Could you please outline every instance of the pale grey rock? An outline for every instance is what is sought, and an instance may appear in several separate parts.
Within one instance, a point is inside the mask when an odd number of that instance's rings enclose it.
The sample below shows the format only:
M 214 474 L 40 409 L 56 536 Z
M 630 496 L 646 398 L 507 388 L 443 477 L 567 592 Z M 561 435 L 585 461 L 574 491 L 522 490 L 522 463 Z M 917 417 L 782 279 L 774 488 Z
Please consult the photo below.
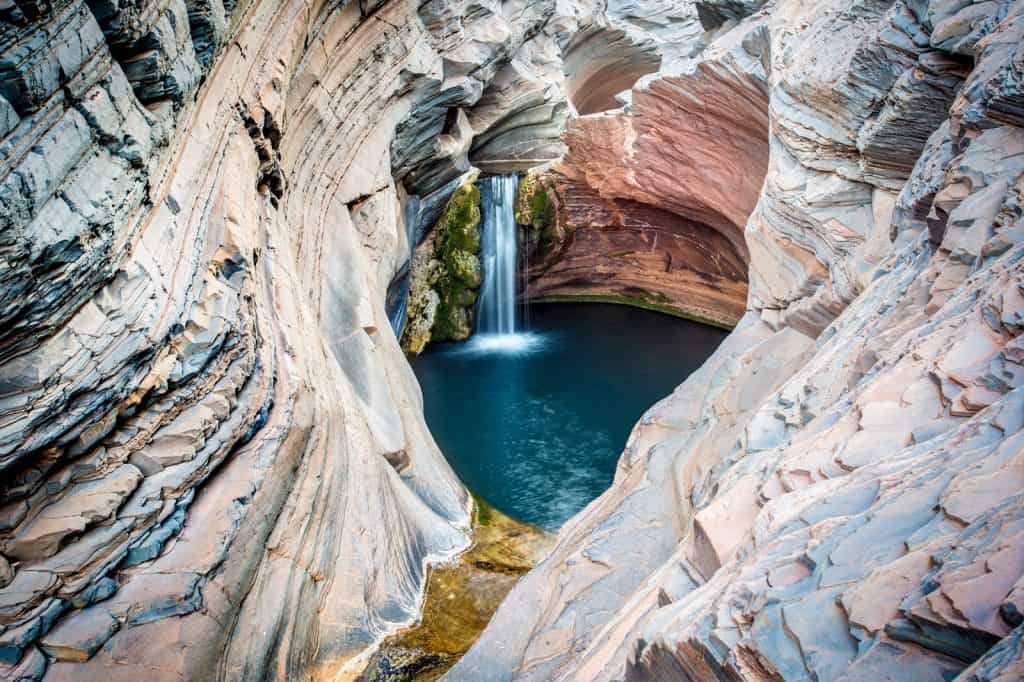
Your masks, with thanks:
M 63 619 L 58 626 L 47 633 L 40 643 L 41 650 L 51 658 L 57 661 L 72 661 L 85 662 L 118 630 L 119 623 L 102 604 L 78 611 L 70 617 Z
M 72 487 L 54 502 L 43 507 L 27 523 L 23 523 L 14 537 L 3 544 L 5 553 L 19 559 L 41 559 L 53 555 L 68 535 L 79 533 L 89 526 L 106 519 L 119 508 L 143 478 L 138 468 L 126 463 L 101 478 L 85 481 Z

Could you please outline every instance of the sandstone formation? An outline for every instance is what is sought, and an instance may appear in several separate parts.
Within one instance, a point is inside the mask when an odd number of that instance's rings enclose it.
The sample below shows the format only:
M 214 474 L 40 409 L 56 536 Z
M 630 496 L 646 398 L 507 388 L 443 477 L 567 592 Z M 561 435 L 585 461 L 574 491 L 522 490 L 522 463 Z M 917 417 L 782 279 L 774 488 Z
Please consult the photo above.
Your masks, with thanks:
M 713 33 L 694 40 L 694 53 L 634 87 L 632 110 L 570 124 L 568 159 L 603 199 L 636 193 L 696 218 L 727 236 L 744 223 L 750 262 L 749 312 L 706 365 L 645 415 L 632 434 L 611 489 L 563 527 L 551 555 L 517 585 L 477 643 L 448 676 L 448 680 L 565 679 L 1007 680 L 1020 678 L 1024 549 L 1021 465 L 1024 454 L 1024 291 L 1022 198 L 1024 183 L 1024 3 L 927 0 L 742 3 L 709 0 L 695 5 Z M 692 194 L 701 177 L 669 191 L 671 179 L 699 174 L 705 145 L 661 145 L 641 155 L 643 135 L 668 123 L 641 114 L 670 82 L 676 94 L 749 92 L 712 119 L 719 122 L 748 100 L 768 113 L 767 174 L 755 200 L 738 182 L 706 205 Z M 668 178 L 635 181 L 666 155 L 677 159 Z M 598 155 L 615 135 L 630 153 Z M 740 163 L 726 138 L 722 158 Z M 757 123 L 753 108 L 742 119 Z
M 693 5 L 673 24 L 672 49 L 678 52 L 686 44 L 697 55 L 667 53 L 659 73 L 645 78 L 623 99 L 628 106 L 594 113 L 590 102 L 579 102 L 581 117 L 571 120 L 564 137 L 569 152 L 545 179 L 558 207 L 558 235 L 540 247 L 529 268 L 529 295 L 535 297 L 582 296 L 613 296 L 642 303 L 660 303 L 665 308 L 730 326 L 738 321 L 746 308 L 748 252 L 743 235 L 744 226 L 758 199 L 768 162 L 768 90 L 766 66 L 769 50 L 765 27 L 752 25 L 728 32 L 703 50 L 702 41 L 715 33 L 693 33 L 700 5 Z

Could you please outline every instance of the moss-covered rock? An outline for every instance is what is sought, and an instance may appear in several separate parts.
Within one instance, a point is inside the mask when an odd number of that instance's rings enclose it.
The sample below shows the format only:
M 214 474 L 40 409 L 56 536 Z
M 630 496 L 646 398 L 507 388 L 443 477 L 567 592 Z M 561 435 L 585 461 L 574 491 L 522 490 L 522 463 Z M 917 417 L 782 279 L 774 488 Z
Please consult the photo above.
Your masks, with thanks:
M 540 176 L 533 174 L 528 174 L 521 181 L 518 188 L 515 201 L 514 216 L 517 223 L 525 226 L 529 226 L 538 231 L 553 231 L 557 221 L 555 206 L 540 180 Z
M 370 659 L 359 680 L 425 681 L 438 679 L 460 659 L 476 640 L 505 596 L 522 576 L 548 553 L 554 538 L 545 531 L 513 520 L 474 496 L 476 510 L 473 528 L 473 543 L 465 553 L 450 562 L 432 566 L 428 573 L 420 622 L 386 638 Z
M 478 255 L 480 248 L 480 192 L 474 183 L 476 176 L 472 176 L 453 193 L 429 238 L 418 248 L 413 260 L 410 290 L 405 329 L 403 333 L 402 346 L 407 352 L 418 354 L 429 341 L 448 340 L 465 340 L 473 331 L 473 309 L 482 280 L 482 270 Z
M 472 305 L 476 299 L 476 290 L 481 286 L 482 278 L 481 264 L 477 255 L 480 249 L 480 192 L 470 179 L 456 190 L 446 207 L 443 215 L 436 228 L 435 257 L 441 264 L 442 273 L 435 288 L 440 298 L 431 340 L 465 340 L 472 332 Z
M 408 353 L 418 355 L 430 340 L 440 299 L 434 288 L 441 275 L 441 264 L 433 257 L 434 249 L 434 235 L 430 235 L 414 252 L 411 265 L 410 285 L 406 310 L 406 317 L 401 340 L 401 347 Z
M 521 181 L 518 188 L 514 208 L 514 218 L 523 230 L 522 238 L 527 247 L 530 258 L 545 254 L 561 241 L 560 237 L 556 204 L 538 174 L 528 174 Z

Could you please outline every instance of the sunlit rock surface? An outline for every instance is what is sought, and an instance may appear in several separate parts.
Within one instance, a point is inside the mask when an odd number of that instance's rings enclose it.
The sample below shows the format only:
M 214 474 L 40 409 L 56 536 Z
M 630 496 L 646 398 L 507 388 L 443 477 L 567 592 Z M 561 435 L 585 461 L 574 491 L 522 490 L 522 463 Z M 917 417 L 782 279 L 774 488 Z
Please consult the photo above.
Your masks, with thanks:
M 1021 198 L 1024 187 L 1024 4 L 1017 2 L 777 2 L 764 7 L 714 0 L 696 3 L 703 21 L 721 22 L 685 72 L 735 75 L 739 44 L 764 67 L 762 99 L 769 119 L 764 185 L 753 197 L 731 181 L 732 200 L 707 202 L 744 231 L 751 265 L 748 313 L 705 366 L 644 416 L 633 432 L 611 489 L 563 527 L 551 555 L 516 586 L 474 647 L 447 677 L 454 680 L 755 679 L 1017 679 L 1020 675 L 1024 535 L 1021 466 L 1024 455 L 1024 371 L 1021 345 L 1024 282 Z M 669 180 L 634 183 L 647 169 L 633 155 L 609 156 L 591 164 L 587 185 L 650 193 L 667 202 L 694 187 L 666 190 L 665 183 L 699 174 L 704 168 L 672 165 Z M 622 133 L 624 113 L 570 124 L 568 166 L 580 144 L 638 149 L 640 136 Z M 658 83 L 672 80 L 658 76 L 633 89 L 633 117 Z M 681 149 L 662 143 L 660 156 L 705 153 L 695 141 Z M 602 133 L 574 137 L 574 131 L 589 124 Z M 764 47 L 750 53 L 755 35 Z
M 742 230 L 758 199 L 768 163 L 768 35 L 763 19 L 748 21 L 707 47 L 695 7 L 689 4 L 689 11 L 669 25 L 677 27 L 672 44 L 659 46 L 655 33 L 647 38 L 662 59 L 659 73 L 645 77 L 621 98 L 627 105 L 594 106 L 593 98 L 606 97 L 588 81 L 615 83 L 597 68 L 583 88 L 588 100 L 571 91 L 582 117 L 570 121 L 564 136 L 569 153 L 545 178 L 558 206 L 559 233 L 530 263 L 529 291 L 532 296 L 612 296 L 649 303 L 730 326 L 744 314 L 747 298 L 748 251 Z M 623 39 L 607 32 L 585 37 L 584 49 L 603 40 L 609 53 L 625 58 L 631 53 L 614 41 Z

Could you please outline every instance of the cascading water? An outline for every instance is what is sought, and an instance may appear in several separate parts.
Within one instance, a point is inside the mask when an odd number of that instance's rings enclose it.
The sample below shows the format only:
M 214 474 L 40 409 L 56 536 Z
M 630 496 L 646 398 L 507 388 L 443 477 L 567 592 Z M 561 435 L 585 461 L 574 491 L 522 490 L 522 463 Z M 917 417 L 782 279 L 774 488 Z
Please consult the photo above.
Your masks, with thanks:
M 480 179 L 483 230 L 481 252 L 484 280 L 478 304 L 478 334 L 514 334 L 516 330 L 516 281 L 518 253 L 516 227 L 513 210 L 518 181 L 516 175 L 503 175 Z
M 479 179 L 483 228 L 481 255 L 484 280 L 477 306 L 477 330 L 470 347 L 476 350 L 524 351 L 535 345 L 537 337 L 522 330 L 518 325 L 517 283 L 519 266 L 517 228 L 514 218 L 514 205 L 518 182 L 517 175 L 501 175 Z

